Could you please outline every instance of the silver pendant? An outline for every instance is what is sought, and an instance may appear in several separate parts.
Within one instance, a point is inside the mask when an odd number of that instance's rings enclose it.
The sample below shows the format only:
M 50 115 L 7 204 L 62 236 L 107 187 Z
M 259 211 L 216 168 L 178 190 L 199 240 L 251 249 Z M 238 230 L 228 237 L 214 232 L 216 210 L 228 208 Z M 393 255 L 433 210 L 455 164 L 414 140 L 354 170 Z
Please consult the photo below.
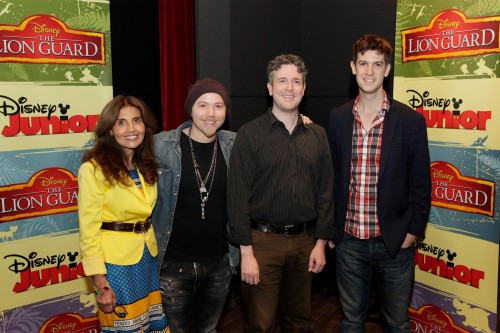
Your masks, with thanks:
M 205 186 L 203 186 L 199 188 L 200 193 L 206 193 L 207 192 Z

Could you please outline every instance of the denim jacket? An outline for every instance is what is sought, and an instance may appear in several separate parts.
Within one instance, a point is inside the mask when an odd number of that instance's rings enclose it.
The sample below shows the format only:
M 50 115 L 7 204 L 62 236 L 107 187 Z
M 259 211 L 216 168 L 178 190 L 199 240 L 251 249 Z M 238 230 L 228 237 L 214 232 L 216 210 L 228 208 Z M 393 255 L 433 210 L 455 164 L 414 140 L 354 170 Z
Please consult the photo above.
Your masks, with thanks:
M 182 167 L 181 166 L 181 156 L 180 141 L 182 130 L 191 126 L 193 121 L 187 121 L 174 130 L 166 131 L 161 132 L 155 135 L 154 151 L 158 164 L 158 197 L 155 208 L 152 215 L 155 234 L 158 246 L 157 265 L 160 270 L 168 244 L 172 228 L 180 183 Z M 217 133 L 218 140 L 226 163 L 229 167 L 229 158 L 231 149 L 233 145 L 236 133 L 219 129 Z M 234 275 L 236 272 L 236 267 L 239 263 L 239 249 L 229 243 L 229 264 Z

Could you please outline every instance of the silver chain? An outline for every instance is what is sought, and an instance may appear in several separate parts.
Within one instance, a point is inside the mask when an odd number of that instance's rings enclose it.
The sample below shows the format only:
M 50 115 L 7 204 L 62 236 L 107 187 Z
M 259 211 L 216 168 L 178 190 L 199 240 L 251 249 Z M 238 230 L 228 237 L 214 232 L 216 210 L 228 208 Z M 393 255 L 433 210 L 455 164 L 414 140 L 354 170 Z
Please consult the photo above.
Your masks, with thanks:
M 191 134 L 191 126 L 188 131 L 189 142 L 192 160 L 193 162 L 197 184 L 199 189 L 201 202 L 201 218 L 205 220 L 205 205 L 208 200 L 212 187 L 215 176 L 216 165 L 217 159 L 217 148 L 218 144 L 217 140 L 217 136 L 215 136 L 215 142 L 214 147 L 213 154 L 210 167 L 205 179 L 202 178 L 199 170 L 199 166 L 196 160 L 192 143 Z M 206 184 L 210 179 L 210 184 L 207 192 Z

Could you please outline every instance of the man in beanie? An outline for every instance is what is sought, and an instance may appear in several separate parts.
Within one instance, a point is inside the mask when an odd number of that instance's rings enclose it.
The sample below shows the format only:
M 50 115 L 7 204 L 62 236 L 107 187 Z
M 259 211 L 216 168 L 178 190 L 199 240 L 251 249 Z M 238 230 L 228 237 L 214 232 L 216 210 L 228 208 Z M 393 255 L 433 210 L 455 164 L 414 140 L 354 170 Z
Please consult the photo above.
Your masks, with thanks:
M 302 59 L 298 55 L 287 54 L 276 57 L 269 62 L 267 70 L 268 81 L 267 86 L 269 94 L 273 100 L 272 108 L 263 115 L 240 128 L 232 150 L 228 182 L 228 209 L 230 221 L 230 240 L 241 247 L 241 261 L 242 297 L 246 318 L 245 332 L 273 332 L 276 315 L 280 315 L 281 332 L 309 332 L 312 323 L 311 312 L 311 281 L 314 273 L 321 272 L 325 264 L 325 250 L 326 240 L 334 236 L 333 223 L 333 167 L 325 129 L 318 125 L 305 123 L 298 109 L 305 91 L 307 70 Z
M 191 119 L 181 125 L 175 130 L 161 132 L 156 135 L 154 148 L 158 163 L 158 199 L 153 214 L 153 219 L 159 252 L 157 258 L 160 271 L 160 284 L 163 291 L 163 305 L 169 320 L 170 328 L 172 333 L 197 332 L 214 332 L 225 302 L 229 290 L 231 275 L 239 259 L 238 249 L 229 245 L 226 238 L 228 223 L 226 208 L 226 190 L 229 155 L 235 138 L 235 133 L 219 129 L 225 121 L 229 100 L 228 94 L 224 86 L 217 81 L 206 77 L 191 86 L 186 99 L 185 110 Z

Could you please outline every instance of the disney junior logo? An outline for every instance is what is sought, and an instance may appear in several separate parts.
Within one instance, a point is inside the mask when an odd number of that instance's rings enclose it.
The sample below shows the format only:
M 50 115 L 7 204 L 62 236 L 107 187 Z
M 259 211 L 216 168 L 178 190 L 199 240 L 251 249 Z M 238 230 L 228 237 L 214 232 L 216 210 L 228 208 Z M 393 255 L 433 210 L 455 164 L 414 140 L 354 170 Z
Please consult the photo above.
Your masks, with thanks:
M 5 95 L 0 95 L 0 114 L 9 118 L 10 124 L 2 129 L 1 134 L 6 137 L 13 137 L 19 134 L 30 135 L 64 134 L 71 133 L 93 132 L 96 124 L 100 115 L 78 115 L 69 116 L 68 113 L 71 108 L 71 105 L 61 101 L 54 103 L 39 101 L 29 101 L 27 97 L 22 96 L 16 99 Z
M 85 276 L 81 262 L 77 262 L 78 256 L 78 252 L 71 252 L 48 255 L 41 255 L 34 251 L 27 255 L 17 254 L 11 254 L 4 256 L 4 259 L 10 263 L 8 269 L 19 277 L 19 281 L 14 284 L 13 291 L 17 293 L 23 292 L 33 288 L 39 288 L 64 282 L 75 280 Z
M 422 271 L 443 278 L 461 283 L 476 288 L 480 288 L 480 282 L 485 279 L 485 272 L 479 269 L 472 267 L 470 267 L 464 263 L 455 262 L 458 255 L 456 251 L 449 249 L 444 249 L 435 244 L 430 244 L 419 241 L 415 250 L 415 258 L 414 262 L 416 267 Z
M 408 100 L 409 105 L 424 116 L 428 128 L 464 129 L 471 130 L 486 130 L 488 120 L 490 120 L 492 115 L 491 111 L 460 110 L 463 106 L 464 100 L 458 97 L 447 98 L 439 96 L 432 96 L 429 91 L 420 92 L 416 90 L 410 89 L 406 91 L 409 95 Z

